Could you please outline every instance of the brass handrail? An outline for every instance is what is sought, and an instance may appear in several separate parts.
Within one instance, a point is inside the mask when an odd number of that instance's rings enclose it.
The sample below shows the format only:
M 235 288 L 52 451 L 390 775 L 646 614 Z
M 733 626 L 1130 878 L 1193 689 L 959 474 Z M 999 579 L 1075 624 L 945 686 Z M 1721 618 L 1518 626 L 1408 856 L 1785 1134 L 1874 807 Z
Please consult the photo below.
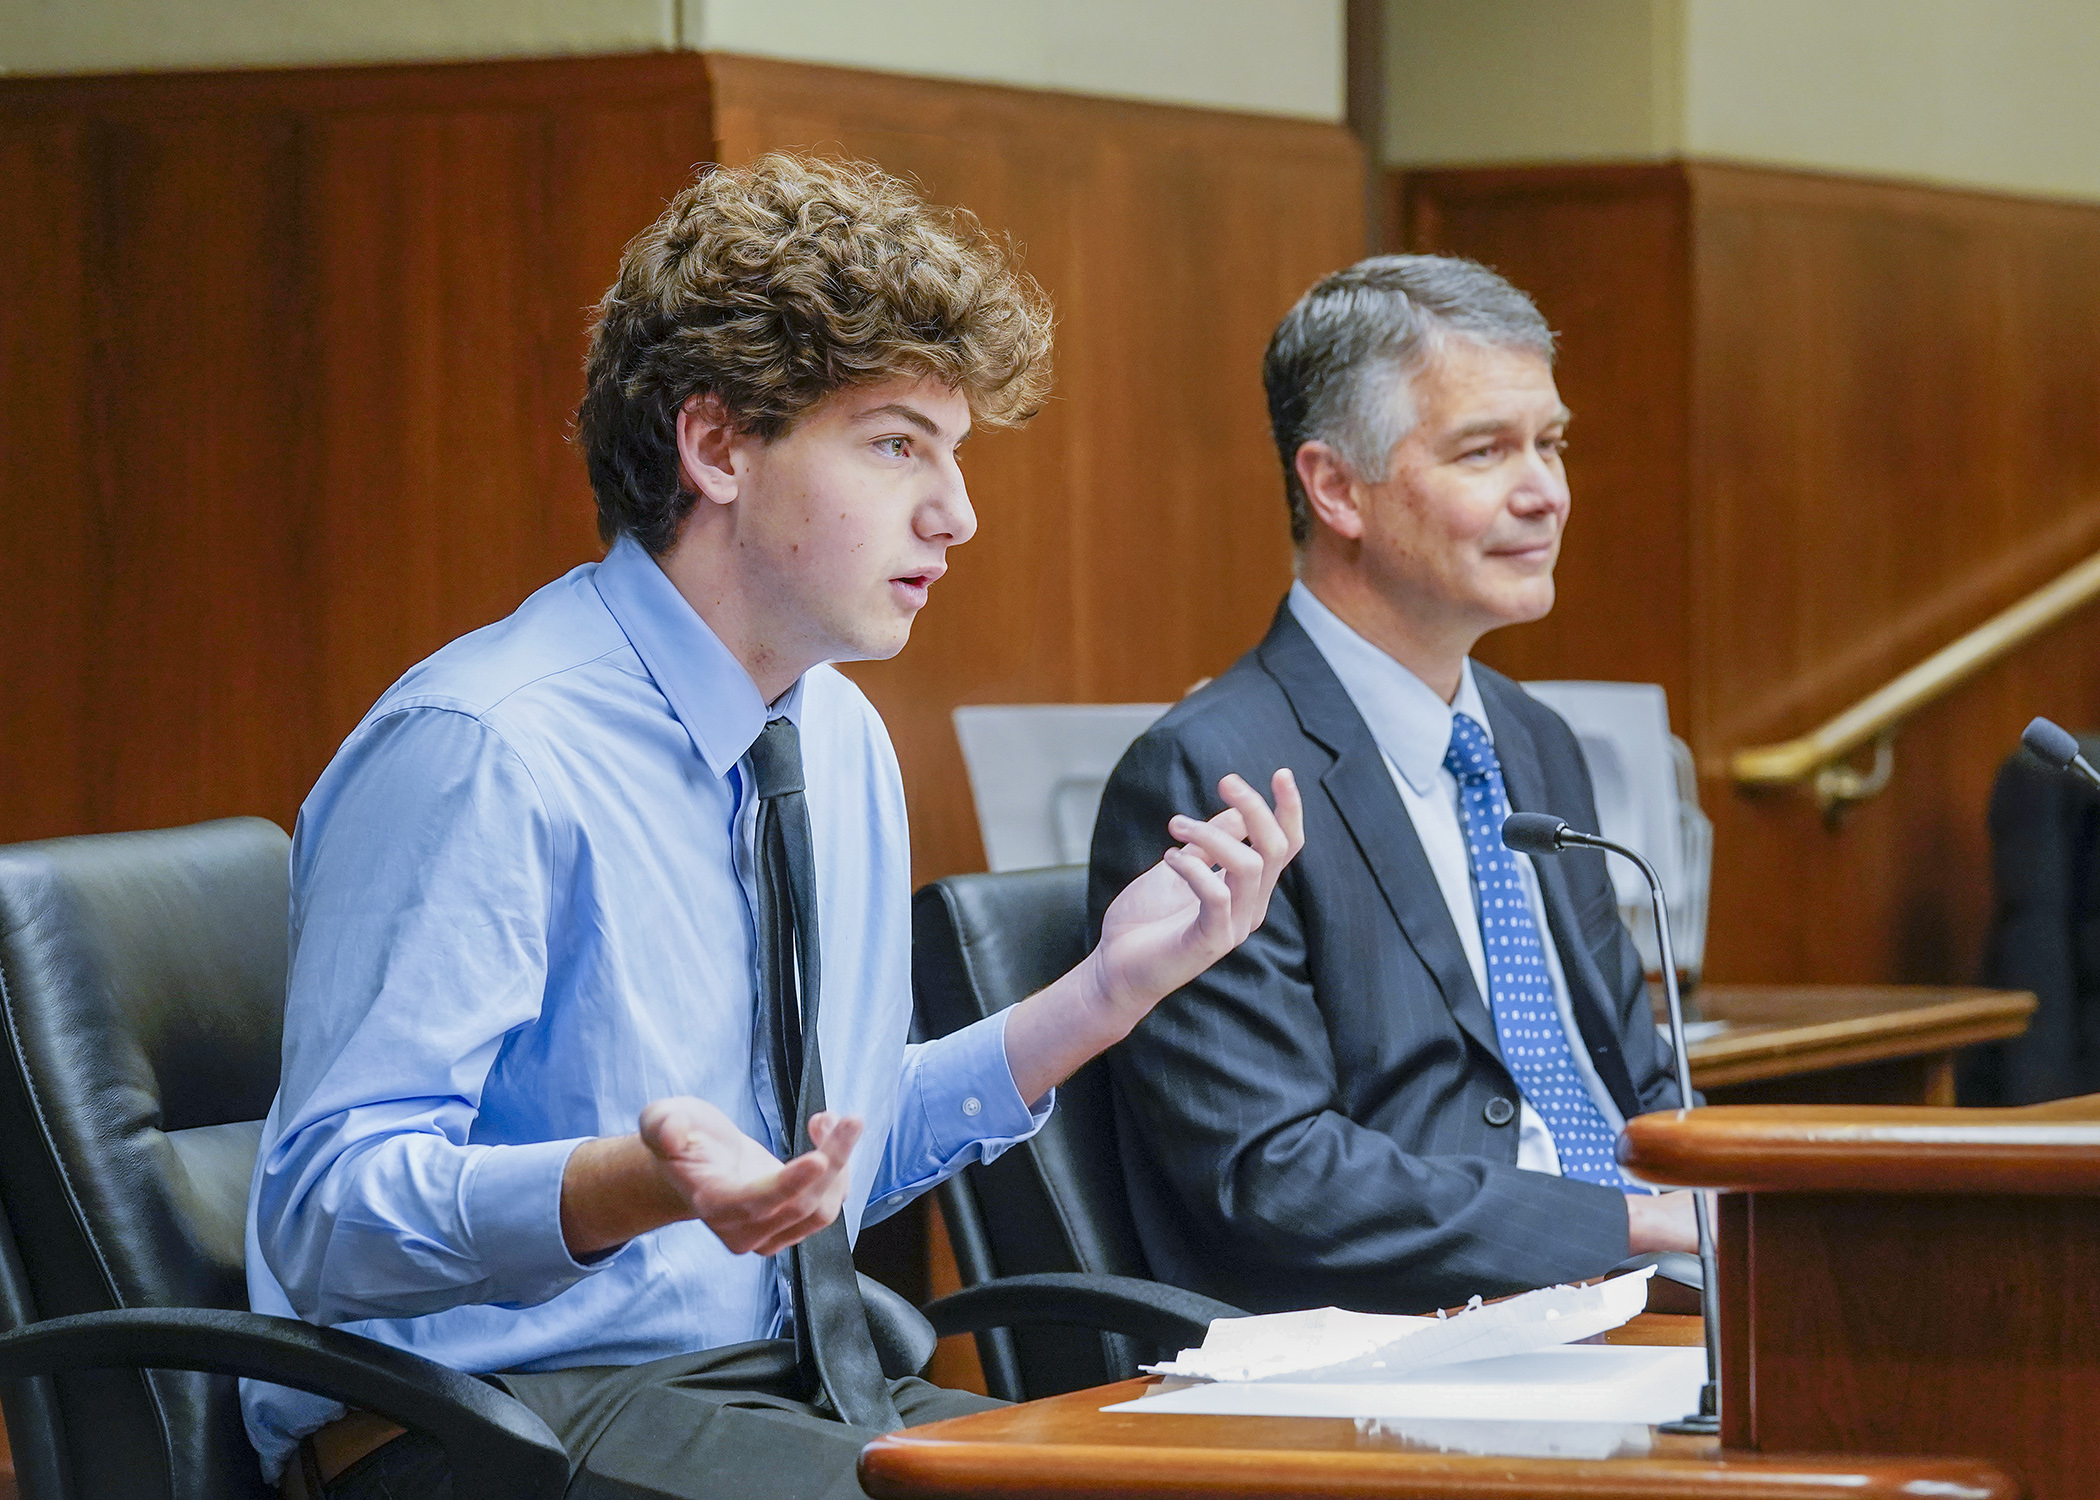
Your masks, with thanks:
M 1740 749 L 1731 758 L 1731 774 L 1738 784 L 1749 786 L 1794 784 L 1813 778 L 1818 801 L 1828 812 L 1874 795 L 1884 787 L 1893 768 L 1892 738 L 1904 719 L 2100 595 L 2100 553 L 2095 554 L 1908 670 L 1809 733 L 1784 742 Z M 1873 771 L 1862 773 L 1844 759 L 1870 742 L 1877 748 Z

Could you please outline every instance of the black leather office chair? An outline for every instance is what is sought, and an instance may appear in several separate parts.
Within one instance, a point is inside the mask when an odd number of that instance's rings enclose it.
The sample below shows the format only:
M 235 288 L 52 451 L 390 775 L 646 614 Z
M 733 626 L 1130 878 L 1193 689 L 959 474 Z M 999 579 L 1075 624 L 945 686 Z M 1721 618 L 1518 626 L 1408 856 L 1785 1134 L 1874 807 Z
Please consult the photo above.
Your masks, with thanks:
M 243 1249 L 246 1193 L 262 1121 L 277 1087 L 286 954 L 287 838 L 262 819 L 237 819 L 163 831 L 63 839 L 0 848 L 0 1323 L 0 1392 L 21 1489 L 27 1500 L 254 1500 L 270 1495 L 242 1429 L 234 1376 L 257 1377 L 331 1396 L 438 1437 L 453 1460 L 456 1495 L 505 1500 L 559 1495 L 569 1476 L 567 1457 L 536 1415 L 483 1382 L 352 1334 L 247 1312 Z
M 2100 1091 L 2100 791 L 2041 763 L 2024 748 L 2011 755 L 1999 772 L 1989 806 L 1994 899 L 1981 976 L 1986 985 L 2034 991 L 2040 1004 L 2020 1037 L 1969 1049 L 1961 1059 L 1958 1082 L 1960 1102 L 1966 1105 L 2014 1106 Z M 2086 756 L 2100 755 L 2100 737 L 2079 738 Z
M 1242 1315 L 1240 1309 L 1151 1279 L 1125 1199 L 1106 1073 L 1096 1062 L 1062 1085 L 1057 1112 L 1032 1141 L 950 1180 L 940 1191 L 943 1215 L 965 1290 L 925 1308 L 940 1333 L 975 1331 L 990 1393 L 1006 1399 L 1031 1399 L 1130 1377 L 1143 1362 L 1200 1342 L 1211 1318 Z M 914 899 L 914 990 L 919 1029 L 927 1036 L 945 1035 L 1021 1000 L 1076 965 L 1087 952 L 1086 867 L 1068 867 L 948 877 L 924 887 Z

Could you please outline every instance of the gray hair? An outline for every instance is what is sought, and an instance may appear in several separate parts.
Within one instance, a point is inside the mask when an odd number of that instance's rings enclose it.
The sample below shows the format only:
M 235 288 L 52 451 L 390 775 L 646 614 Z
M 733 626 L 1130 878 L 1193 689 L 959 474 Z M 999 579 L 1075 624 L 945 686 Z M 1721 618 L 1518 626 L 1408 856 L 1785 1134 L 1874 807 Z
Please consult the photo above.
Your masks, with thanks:
M 1301 546 L 1311 537 L 1312 514 L 1294 465 L 1298 450 L 1308 441 L 1326 442 L 1360 479 L 1375 481 L 1387 472 L 1393 450 L 1417 421 L 1408 383 L 1452 336 L 1532 353 L 1552 362 L 1555 336 L 1529 297 L 1484 265 L 1456 257 L 1391 254 L 1365 259 L 1318 282 L 1287 313 L 1268 346 L 1262 369 L 1274 436 L 1282 463 L 1293 542 Z

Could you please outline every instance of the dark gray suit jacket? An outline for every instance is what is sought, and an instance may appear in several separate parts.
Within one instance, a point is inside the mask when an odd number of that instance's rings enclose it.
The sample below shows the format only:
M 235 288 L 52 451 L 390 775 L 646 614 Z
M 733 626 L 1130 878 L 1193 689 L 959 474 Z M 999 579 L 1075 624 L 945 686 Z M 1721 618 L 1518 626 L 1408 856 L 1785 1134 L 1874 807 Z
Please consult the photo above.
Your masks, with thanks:
M 1215 681 L 1178 704 L 1128 750 L 1109 781 L 1094 834 L 1089 904 L 1094 933 L 1112 896 L 1161 856 L 1170 815 L 1219 810 L 1218 780 L 1234 770 L 1265 791 L 1276 766 L 1291 766 L 1305 797 L 1306 846 L 1280 880 L 1266 922 L 1241 948 L 1166 1001 L 1108 1056 L 1125 1176 L 1136 1224 L 1155 1276 L 1256 1311 L 1334 1304 L 1366 1311 L 1414 1312 L 1600 1273 L 1628 1255 L 1626 1206 L 1617 1190 L 1517 1168 L 1516 1091 L 1439 887 L 1377 746 L 1342 685 L 1285 605 L 1264 642 Z M 1656 1034 L 1636 952 L 1620 921 L 1601 853 L 1582 851 L 1536 862 L 1546 912 L 1582 1035 L 1598 1074 L 1625 1116 L 1677 1105 L 1669 1052 Z M 1592 788 L 1574 736 L 1561 719 L 1505 677 L 1475 665 L 1513 809 L 1554 812 L 1578 828 L 1596 828 Z

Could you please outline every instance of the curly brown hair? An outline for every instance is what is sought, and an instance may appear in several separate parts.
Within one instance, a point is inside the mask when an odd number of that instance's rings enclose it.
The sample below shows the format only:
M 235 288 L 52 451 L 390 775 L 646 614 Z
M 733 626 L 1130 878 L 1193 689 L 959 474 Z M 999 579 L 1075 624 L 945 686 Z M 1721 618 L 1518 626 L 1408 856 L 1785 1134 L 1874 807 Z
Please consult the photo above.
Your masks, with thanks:
M 801 416 L 835 391 L 904 375 L 932 377 L 962 393 L 985 426 L 1015 425 L 1031 416 L 1048 394 L 1052 317 L 1047 296 L 968 212 L 930 205 L 909 185 L 867 164 L 771 153 L 744 167 L 704 169 L 624 251 L 618 280 L 597 307 L 586 363 L 586 392 L 575 418 L 605 542 L 627 533 L 656 556 L 668 550 L 697 497 L 681 482 L 676 415 L 688 398 L 703 391 L 719 397 L 739 429 L 769 442 L 784 436 Z

